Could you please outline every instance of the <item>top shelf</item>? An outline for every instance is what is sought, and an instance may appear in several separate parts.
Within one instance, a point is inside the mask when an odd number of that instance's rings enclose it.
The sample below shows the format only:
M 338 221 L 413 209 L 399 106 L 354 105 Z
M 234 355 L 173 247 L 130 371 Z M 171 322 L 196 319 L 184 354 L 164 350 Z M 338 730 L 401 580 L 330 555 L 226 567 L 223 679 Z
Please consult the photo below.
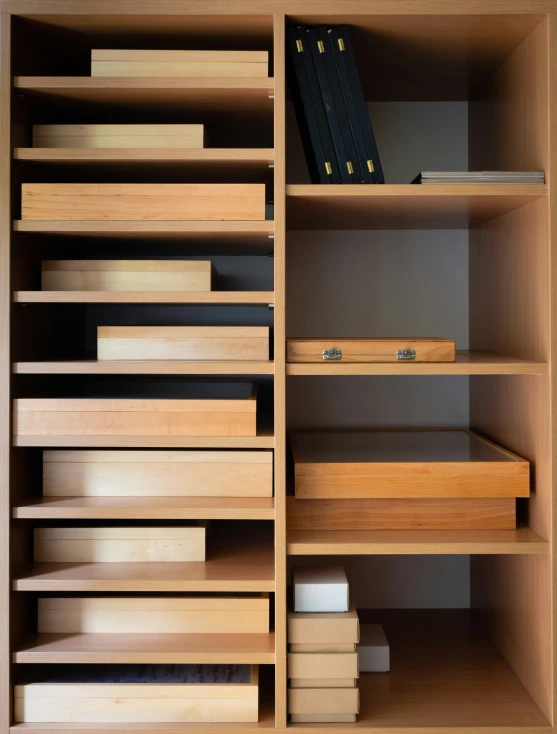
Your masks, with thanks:
M 547 195 L 548 187 L 544 184 L 469 184 L 385 185 L 287 185 L 287 226 L 293 230 L 335 229 L 339 230 L 432 229 L 466 229 L 483 223 L 526 205 Z

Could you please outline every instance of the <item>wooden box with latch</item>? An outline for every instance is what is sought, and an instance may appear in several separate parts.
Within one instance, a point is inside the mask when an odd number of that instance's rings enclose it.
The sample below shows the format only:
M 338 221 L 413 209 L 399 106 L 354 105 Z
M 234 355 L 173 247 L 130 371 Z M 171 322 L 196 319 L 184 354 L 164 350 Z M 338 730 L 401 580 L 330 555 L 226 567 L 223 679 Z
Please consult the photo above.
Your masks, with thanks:
M 334 362 L 338 361 L 358 363 L 389 362 L 454 362 L 456 358 L 456 341 L 438 338 L 377 338 L 373 339 L 361 338 L 328 339 L 314 338 L 308 339 L 290 339 L 287 343 L 287 361 L 293 363 L 316 363 L 326 361 Z

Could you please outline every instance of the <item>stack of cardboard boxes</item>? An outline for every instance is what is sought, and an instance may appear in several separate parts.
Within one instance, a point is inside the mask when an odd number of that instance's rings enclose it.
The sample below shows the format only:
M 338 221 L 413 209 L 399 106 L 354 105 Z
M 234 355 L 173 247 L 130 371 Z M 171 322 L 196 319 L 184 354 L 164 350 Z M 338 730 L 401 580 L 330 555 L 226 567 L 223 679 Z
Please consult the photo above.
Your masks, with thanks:
M 350 603 L 348 584 L 344 570 L 340 567 L 298 567 L 293 572 L 294 598 L 294 611 L 288 614 L 288 675 L 290 682 L 288 697 L 288 709 L 293 723 L 314 722 L 318 723 L 335 722 L 354 722 L 359 709 L 358 670 L 358 654 L 355 647 L 359 641 L 359 621 L 355 607 Z

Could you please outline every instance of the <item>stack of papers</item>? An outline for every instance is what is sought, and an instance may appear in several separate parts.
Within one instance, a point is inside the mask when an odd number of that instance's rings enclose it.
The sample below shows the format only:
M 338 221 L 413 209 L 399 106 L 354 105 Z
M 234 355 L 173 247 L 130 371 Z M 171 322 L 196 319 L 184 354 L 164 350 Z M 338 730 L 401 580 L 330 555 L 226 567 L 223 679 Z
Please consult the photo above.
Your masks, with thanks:
M 472 183 L 511 184 L 525 184 L 530 183 L 537 184 L 541 184 L 545 183 L 545 179 L 544 172 L 518 172 L 496 171 L 456 172 L 436 172 L 426 171 L 419 174 L 411 183 L 416 184 L 436 184 L 459 183 L 468 184 Z

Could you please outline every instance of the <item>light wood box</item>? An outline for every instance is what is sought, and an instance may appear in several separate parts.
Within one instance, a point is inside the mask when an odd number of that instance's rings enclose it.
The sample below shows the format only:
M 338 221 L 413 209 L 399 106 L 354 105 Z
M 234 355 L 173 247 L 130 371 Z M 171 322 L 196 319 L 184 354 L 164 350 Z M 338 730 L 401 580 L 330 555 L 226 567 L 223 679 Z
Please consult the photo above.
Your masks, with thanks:
M 289 688 L 288 693 L 288 713 L 293 714 L 354 714 L 359 712 L 359 688 L 345 687 L 347 688 Z
M 356 652 L 356 643 L 332 643 L 324 642 L 322 643 L 290 643 L 289 646 L 290 652 L 295 653 L 351 653 Z
M 42 291 L 153 291 L 210 292 L 212 288 L 212 281 L 215 271 L 210 261 L 178 260 L 50 260 L 42 262 L 42 272 L 41 287 Z
M 34 528 L 34 561 L 39 562 L 75 563 L 146 562 L 205 562 L 206 530 L 204 525 L 188 527 L 68 527 Z
M 226 634 L 267 634 L 269 630 L 269 595 L 253 597 L 188 597 L 124 598 L 120 597 L 98 598 L 83 597 L 73 598 L 38 598 L 38 633 L 57 634 L 104 633 L 108 634 L 129 633 Z
M 356 723 L 356 714 L 292 714 L 290 718 L 292 723 Z
M 204 147 L 204 125 L 194 124 L 88 124 L 84 125 L 33 125 L 33 148 L 98 148 L 102 149 L 109 148 L 125 149 L 144 148 L 200 149 Z
M 452 340 L 435 338 L 384 338 L 370 339 L 362 338 L 340 339 L 288 339 L 287 344 L 287 361 L 291 363 L 321 363 L 328 361 L 333 364 L 340 361 L 354 363 L 377 363 L 414 362 L 418 363 L 431 362 L 454 362 L 456 358 L 456 342 Z M 332 350 L 339 351 L 338 359 L 327 360 L 322 352 Z M 402 359 L 396 355 L 401 354 L 401 358 L 408 352 L 404 350 L 412 350 L 416 355 L 411 359 Z
M 161 682 L 160 666 L 156 666 L 159 670 L 153 671 L 152 680 L 158 682 L 42 682 L 16 685 L 14 689 L 14 718 L 17 723 L 47 722 L 52 723 L 143 723 L 258 722 L 258 666 L 244 666 L 249 669 L 240 682 L 213 683 Z M 184 678 L 183 669 L 194 669 L 200 666 L 173 666 L 174 670 L 179 667 Z M 89 678 L 102 679 L 102 673 L 93 670 Z M 112 667 L 108 672 L 109 680 L 117 676 Z M 144 679 L 148 667 L 142 666 Z
M 265 220 L 265 184 L 109 184 L 103 183 L 83 184 L 61 183 L 57 184 L 41 183 L 23 183 L 22 188 L 21 219 L 26 220 L 73 220 L 84 221 L 175 220 L 179 221 L 206 220 Z
M 330 679 L 334 678 L 353 679 L 358 678 L 358 652 L 344 653 L 289 653 L 288 655 L 288 677 L 296 679 Z
M 430 530 L 461 530 L 514 529 L 516 525 L 516 500 L 512 498 L 492 498 L 393 499 L 316 499 L 309 500 L 286 497 L 287 525 L 289 530 L 409 530 L 417 529 Z
M 157 50 L 97 49 L 91 50 L 91 77 L 102 77 L 268 77 L 268 51 Z
M 357 686 L 358 680 L 354 678 L 305 678 L 297 679 L 290 679 L 290 688 L 353 688 Z
M 103 497 L 122 496 L 137 497 L 160 496 L 239 497 L 271 497 L 273 492 L 273 451 L 177 451 L 53 450 L 43 452 L 43 496 L 48 497 Z
M 162 399 L 129 399 L 123 398 L 101 399 L 14 399 L 13 431 L 16 436 L 208 436 L 216 437 L 235 436 L 256 437 L 256 389 L 246 383 L 242 392 L 238 389 L 236 398 Z
M 356 644 L 359 640 L 359 621 L 357 611 L 352 601 L 348 612 L 288 612 L 287 617 L 287 637 L 290 644 L 303 644 L 307 645 L 320 644 Z
M 471 432 L 464 430 L 421 430 L 401 431 L 380 431 L 297 433 L 292 439 L 295 467 L 295 496 L 301 499 L 420 498 L 491 498 L 528 497 L 530 492 L 529 462 L 499 446 Z
M 200 326 L 124 326 L 98 326 L 97 333 L 98 360 L 269 360 L 269 327 L 228 326 L 224 327 Z

